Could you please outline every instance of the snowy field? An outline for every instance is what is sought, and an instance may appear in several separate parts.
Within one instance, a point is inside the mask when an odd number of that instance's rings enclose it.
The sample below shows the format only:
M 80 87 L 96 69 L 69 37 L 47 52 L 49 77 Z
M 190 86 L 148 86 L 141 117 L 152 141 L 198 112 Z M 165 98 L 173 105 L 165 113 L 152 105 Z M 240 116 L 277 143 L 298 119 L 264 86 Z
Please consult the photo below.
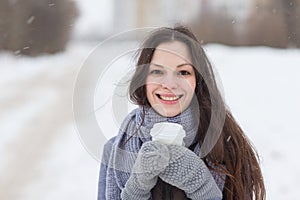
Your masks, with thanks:
M 94 46 L 91 44 L 72 42 L 66 52 L 55 55 L 47 55 L 35 58 L 17 57 L 10 53 L 0 52 L 0 111 L 0 130 L 1 134 L 0 147 L 0 186 L 1 190 L 0 199 L 12 200 L 55 199 L 96 199 L 99 164 L 86 150 L 82 144 L 73 122 L 72 107 L 72 94 L 75 81 L 80 68 Z M 207 45 L 206 51 L 214 64 L 222 81 L 226 100 L 234 115 L 256 147 L 261 157 L 261 163 L 267 188 L 267 199 L 275 200 L 288 199 L 298 199 L 300 183 L 300 161 L 298 161 L 298 145 L 300 137 L 299 117 L 300 111 L 300 67 L 300 50 L 291 49 L 282 50 L 263 47 L 243 48 L 236 48 L 219 45 Z M 113 85 L 118 77 L 122 77 L 121 73 L 110 73 L 112 82 L 105 83 Z M 103 126 L 111 127 L 115 126 L 112 119 L 111 124 L 98 122 Z M 100 56 L 93 61 L 101 63 Z M 111 48 L 119 48 L 118 44 Z M 118 72 L 116 67 L 112 71 Z M 103 142 L 99 141 L 100 147 Z

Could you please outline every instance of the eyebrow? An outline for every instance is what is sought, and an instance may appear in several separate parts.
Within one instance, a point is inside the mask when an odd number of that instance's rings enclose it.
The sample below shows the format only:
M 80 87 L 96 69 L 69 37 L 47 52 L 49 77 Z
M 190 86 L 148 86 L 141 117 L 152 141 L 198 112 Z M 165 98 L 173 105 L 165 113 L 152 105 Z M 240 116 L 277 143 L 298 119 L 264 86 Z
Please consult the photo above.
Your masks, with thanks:
M 194 66 L 190 63 L 183 63 L 176 66 L 176 68 L 178 68 L 182 67 L 186 65 L 188 65 L 192 67 Z M 158 67 L 163 68 L 165 67 L 163 65 L 151 62 L 150 64 L 151 64 Z

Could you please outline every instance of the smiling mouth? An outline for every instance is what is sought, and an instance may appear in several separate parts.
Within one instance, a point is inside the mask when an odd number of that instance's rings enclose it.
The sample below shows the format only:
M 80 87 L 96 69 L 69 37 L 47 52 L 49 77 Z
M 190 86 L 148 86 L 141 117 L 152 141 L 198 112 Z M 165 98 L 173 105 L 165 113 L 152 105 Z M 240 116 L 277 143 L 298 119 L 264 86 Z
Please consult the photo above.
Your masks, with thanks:
M 183 95 L 171 95 L 173 96 L 168 95 L 164 95 L 156 94 L 159 99 L 166 101 L 176 101 L 180 99 Z

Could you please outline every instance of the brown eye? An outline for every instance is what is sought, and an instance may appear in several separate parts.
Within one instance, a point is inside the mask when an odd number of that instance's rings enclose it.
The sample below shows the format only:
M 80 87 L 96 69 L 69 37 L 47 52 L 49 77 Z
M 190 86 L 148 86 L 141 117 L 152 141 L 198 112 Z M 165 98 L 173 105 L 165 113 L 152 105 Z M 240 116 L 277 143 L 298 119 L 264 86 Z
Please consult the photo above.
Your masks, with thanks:
M 182 70 L 178 72 L 178 75 L 183 76 L 187 76 L 192 74 L 190 72 L 185 70 Z

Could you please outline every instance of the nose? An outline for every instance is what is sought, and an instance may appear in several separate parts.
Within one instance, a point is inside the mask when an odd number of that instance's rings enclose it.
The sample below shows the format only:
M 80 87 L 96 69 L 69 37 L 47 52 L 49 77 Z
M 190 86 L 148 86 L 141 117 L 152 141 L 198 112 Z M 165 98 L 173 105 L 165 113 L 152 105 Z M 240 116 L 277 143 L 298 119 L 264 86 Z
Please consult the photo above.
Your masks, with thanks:
M 176 89 L 178 86 L 178 82 L 174 76 L 170 74 L 169 74 L 165 76 L 162 81 L 162 88 L 172 90 Z

